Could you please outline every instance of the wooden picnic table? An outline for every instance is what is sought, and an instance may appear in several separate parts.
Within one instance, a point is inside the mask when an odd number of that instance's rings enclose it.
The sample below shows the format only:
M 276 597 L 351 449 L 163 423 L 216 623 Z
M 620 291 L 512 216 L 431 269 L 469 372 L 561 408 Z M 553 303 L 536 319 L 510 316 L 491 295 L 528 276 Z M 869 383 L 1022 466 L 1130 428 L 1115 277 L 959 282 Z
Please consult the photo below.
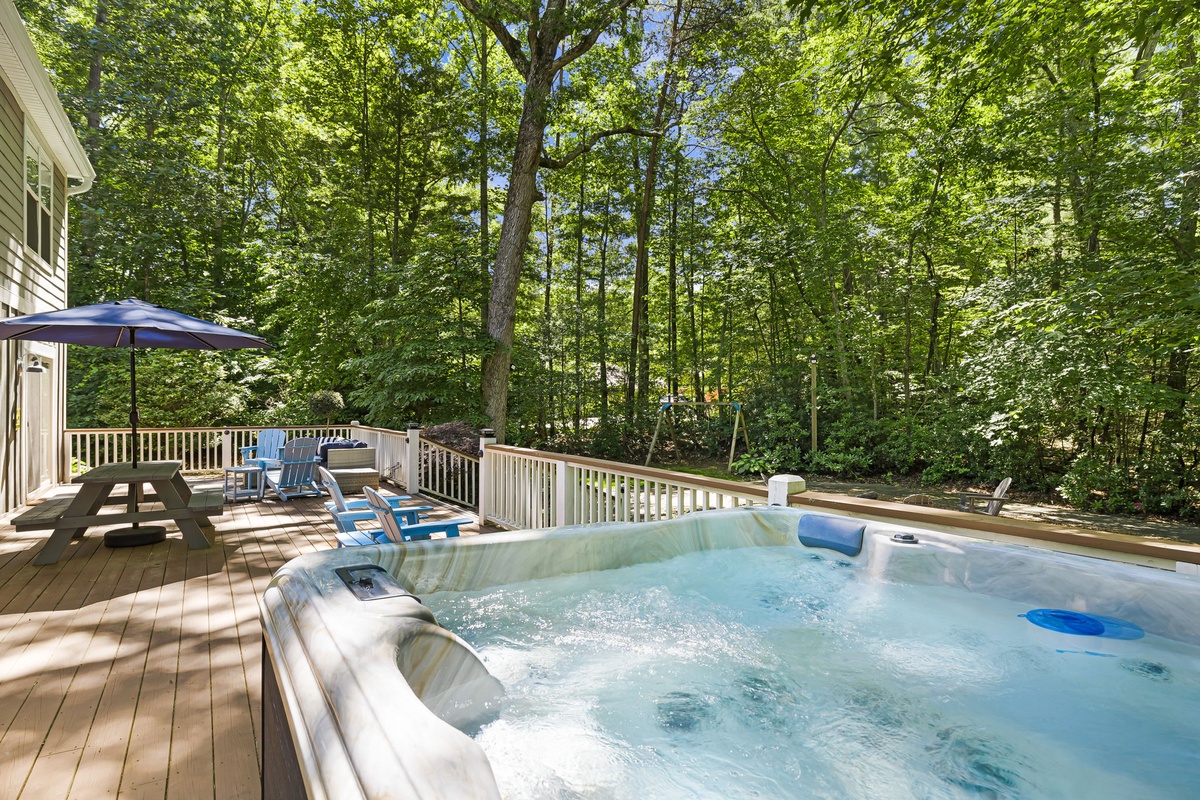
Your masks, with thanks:
M 181 461 L 141 462 L 135 470 L 131 463 L 111 463 L 97 467 L 74 480 L 81 486 L 75 497 L 46 500 L 12 520 L 17 531 L 51 529 L 52 533 L 33 561 L 36 566 L 56 563 L 72 539 L 83 537 L 88 527 L 170 520 L 176 523 L 190 549 L 208 548 L 210 543 L 200 528 L 212 526 L 208 516 L 222 514 L 224 510 L 222 489 L 218 488 L 193 492 L 181 475 Z M 129 485 L 130 495 L 126 511 L 118 513 L 99 513 L 114 488 L 123 484 Z M 139 510 L 136 494 L 143 484 L 150 484 L 163 508 Z

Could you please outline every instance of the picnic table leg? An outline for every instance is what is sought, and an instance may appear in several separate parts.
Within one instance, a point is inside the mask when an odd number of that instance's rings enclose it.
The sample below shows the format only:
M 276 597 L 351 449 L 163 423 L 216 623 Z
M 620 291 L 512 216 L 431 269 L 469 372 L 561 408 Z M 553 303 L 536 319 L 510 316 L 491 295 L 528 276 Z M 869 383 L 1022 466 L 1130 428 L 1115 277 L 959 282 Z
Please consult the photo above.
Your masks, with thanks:
M 84 484 L 81 488 L 64 514 L 63 518 L 95 515 L 104 505 L 114 487 L 110 484 L 90 485 Z M 86 526 L 72 529 L 72 538 L 82 538 L 86 531 Z
M 172 477 L 169 484 L 174 487 L 177 494 L 181 499 L 185 508 L 190 501 L 192 492 L 181 472 L 176 472 Z
M 94 515 L 104 503 L 112 489 L 112 485 L 96 484 L 83 484 L 63 516 L 65 518 Z M 35 557 L 32 563 L 36 565 L 49 565 L 57 562 L 73 538 L 82 538 L 87 528 L 83 527 L 54 527 L 48 540 Z
M 190 489 L 185 497 L 180 494 L 174 478 L 169 481 L 157 481 L 152 484 L 167 510 L 181 510 L 180 515 L 174 519 L 190 549 L 204 549 L 212 545 L 201 530 L 197 521 L 186 514 L 190 497 Z
M 175 521 L 188 545 L 189 549 L 202 549 L 210 547 L 211 544 L 200 528 L 197 520 L 190 517 L 179 517 Z

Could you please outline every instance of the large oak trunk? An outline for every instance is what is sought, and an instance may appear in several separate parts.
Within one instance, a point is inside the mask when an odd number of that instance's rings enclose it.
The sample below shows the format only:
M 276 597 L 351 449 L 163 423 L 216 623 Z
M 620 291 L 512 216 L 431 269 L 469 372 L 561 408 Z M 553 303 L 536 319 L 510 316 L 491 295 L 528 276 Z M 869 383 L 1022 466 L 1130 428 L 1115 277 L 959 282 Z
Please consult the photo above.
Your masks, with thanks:
M 492 351 L 483 361 L 482 390 L 485 409 L 500 443 L 504 442 L 517 294 L 523 257 L 532 226 L 532 207 L 537 195 L 536 180 L 547 117 L 547 101 L 552 80 L 551 65 L 533 62 L 525 88 L 523 108 L 509 181 L 490 292 L 487 332 L 492 341 Z

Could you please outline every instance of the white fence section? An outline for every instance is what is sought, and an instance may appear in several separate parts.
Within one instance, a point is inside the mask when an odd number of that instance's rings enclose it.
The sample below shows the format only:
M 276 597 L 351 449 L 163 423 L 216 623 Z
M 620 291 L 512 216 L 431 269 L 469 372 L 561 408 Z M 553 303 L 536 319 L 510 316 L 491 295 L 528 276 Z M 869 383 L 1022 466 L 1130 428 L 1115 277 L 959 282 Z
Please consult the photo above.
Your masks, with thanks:
M 186 474 L 213 472 L 240 463 L 240 448 L 255 445 L 261 427 L 138 429 L 139 461 L 176 460 L 183 462 L 182 472 Z M 70 477 L 74 477 L 90 469 L 108 463 L 132 460 L 132 434 L 130 429 L 106 429 L 66 429 L 64 441 Z M 284 426 L 290 438 L 309 436 L 349 436 L 352 429 L 347 427 Z
M 438 444 L 427 439 L 419 439 L 419 467 L 418 482 L 423 493 L 451 500 L 463 506 L 476 507 L 478 502 L 479 459 L 472 455 Z
M 600 522 L 642 522 L 668 519 L 695 511 L 766 503 L 767 491 L 765 487 L 589 458 L 547 453 L 534 450 L 491 444 L 485 446 L 481 485 L 480 519 L 512 528 L 527 529 Z
M 621 463 L 494 444 L 484 438 L 484 459 L 423 439 L 419 427 L 401 431 L 352 424 L 348 427 L 284 426 L 290 437 L 335 435 L 358 439 L 376 448 L 376 464 L 382 476 L 413 494 L 420 492 L 478 509 L 481 521 L 511 528 L 530 529 L 599 522 L 640 522 L 670 519 L 693 511 L 749 505 L 768 501 L 765 487 Z M 183 461 L 182 472 L 189 474 L 212 472 L 240 463 L 240 448 L 255 445 L 261 427 L 139 429 L 140 459 Z M 67 429 L 65 438 L 71 477 L 106 463 L 130 460 L 132 454 L 130 429 Z
M 423 438 L 419 427 L 411 427 L 405 432 L 351 424 L 352 437 L 366 442 L 377 449 L 376 462 L 382 477 L 405 489 L 410 494 L 422 493 L 449 500 L 465 507 L 474 507 L 478 504 L 479 458 Z
M 352 424 L 348 436 L 364 442 L 376 449 L 376 464 L 382 477 L 398 485 L 402 485 L 411 492 L 419 491 L 419 487 L 413 485 L 409 479 L 408 436 L 406 432 L 383 428 L 378 428 Z

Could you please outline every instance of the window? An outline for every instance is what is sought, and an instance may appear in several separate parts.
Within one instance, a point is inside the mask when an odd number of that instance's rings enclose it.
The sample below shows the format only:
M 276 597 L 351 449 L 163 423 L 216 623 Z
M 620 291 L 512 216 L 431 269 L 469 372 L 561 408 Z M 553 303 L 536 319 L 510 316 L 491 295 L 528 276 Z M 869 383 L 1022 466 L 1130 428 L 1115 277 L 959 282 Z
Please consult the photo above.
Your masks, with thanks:
M 51 213 L 53 194 L 53 168 L 43 149 L 31 132 L 27 128 L 25 151 L 26 207 L 26 237 L 25 242 L 29 250 L 36 253 L 49 264 L 52 258 L 51 243 Z

